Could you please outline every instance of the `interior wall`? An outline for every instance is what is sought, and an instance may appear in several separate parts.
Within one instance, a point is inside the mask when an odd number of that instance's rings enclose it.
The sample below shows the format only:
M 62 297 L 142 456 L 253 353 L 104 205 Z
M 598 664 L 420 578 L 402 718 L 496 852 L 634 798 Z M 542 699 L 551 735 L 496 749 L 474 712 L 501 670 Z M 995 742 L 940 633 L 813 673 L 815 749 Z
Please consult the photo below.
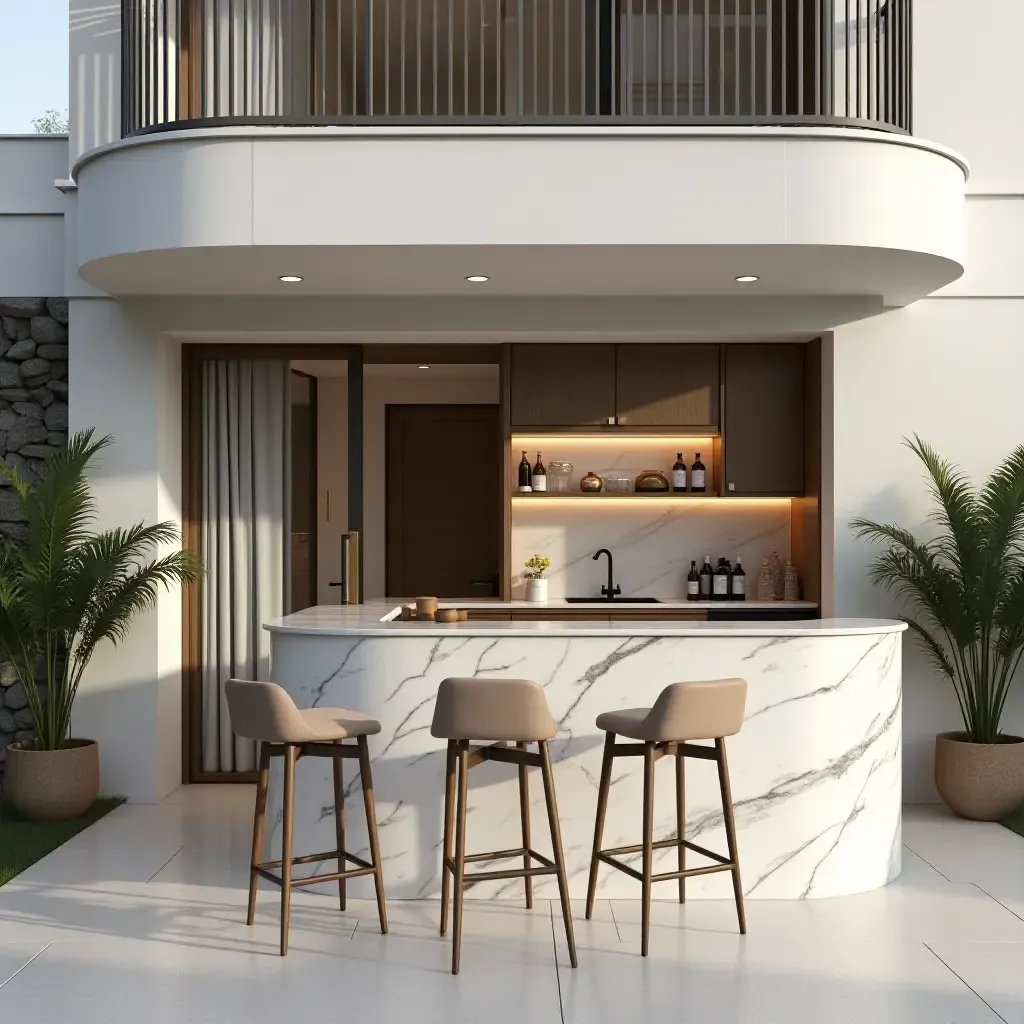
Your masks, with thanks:
M 442 375 L 431 370 L 419 371 L 413 366 L 402 376 L 389 366 L 386 373 L 378 374 L 369 366 L 364 381 L 364 523 L 363 552 L 364 600 L 387 596 L 407 597 L 416 595 L 385 595 L 386 582 L 385 567 L 386 534 L 385 411 L 387 404 L 498 404 L 499 393 L 496 365 L 491 373 L 462 376 Z M 453 463 L 458 469 L 458 452 L 438 452 L 438 472 L 451 472 Z

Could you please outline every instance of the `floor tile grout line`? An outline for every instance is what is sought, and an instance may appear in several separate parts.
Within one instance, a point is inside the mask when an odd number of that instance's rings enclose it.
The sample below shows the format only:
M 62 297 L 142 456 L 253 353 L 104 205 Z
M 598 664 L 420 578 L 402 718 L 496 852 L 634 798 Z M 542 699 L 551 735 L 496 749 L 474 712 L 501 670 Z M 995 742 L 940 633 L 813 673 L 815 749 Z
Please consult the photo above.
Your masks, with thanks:
M 35 961 L 53 945 L 53 941 L 50 941 L 7 979 L 0 983 L 0 990 L 4 987 Z
M 1024 918 L 1013 909 L 1005 904 L 996 896 L 991 893 L 980 884 L 975 882 L 970 882 L 973 886 L 1019 920 L 1024 921 Z
M 924 863 L 935 871 L 948 882 L 952 884 L 953 880 L 946 875 L 926 858 L 907 843 L 905 842 L 900 844 L 924 862 Z
M 184 847 L 181 846 L 172 854 L 170 858 L 162 864 L 154 874 L 147 879 L 147 885 L 155 878 L 182 852 Z
M 616 931 L 617 940 L 620 944 L 622 940 L 617 920 L 615 916 L 613 903 L 611 899 L 607 900 L 614 927 Z
M 993 1006 L 956 971 L 939 954 L 926 940 L 923 944 L 935 958 L 987 1007 L 1004 1024 L 1008 1024 L 1007 1019 L 997 1012 Z
M 555 975 L 556 977 L 556 987 L 558 998 L 560 1020 L 561 1024 L 565 1024 L 565 1011 L 563 1003 L 561 980 L 561 974 L 558 960 L 557 943 L 557 939 L 555 929 L 555 918 L 553 901 L 549 900 L 549 920 L 551 925 Z

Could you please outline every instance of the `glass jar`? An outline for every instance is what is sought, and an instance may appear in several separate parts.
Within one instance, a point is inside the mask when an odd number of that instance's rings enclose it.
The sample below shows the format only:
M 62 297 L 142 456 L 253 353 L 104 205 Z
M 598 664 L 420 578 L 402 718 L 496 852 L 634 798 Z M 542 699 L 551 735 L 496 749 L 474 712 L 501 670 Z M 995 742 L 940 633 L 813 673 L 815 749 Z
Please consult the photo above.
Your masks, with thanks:
M 573 470 L 573 463 L 558 461 L 550 461 L 548 465 L 548 491 L 554 493 L 567 493 L 569 489 L 569 483 Z
M 637 476 L 635 483 L 635 490 L 639 493 L 665 493 L 670 491 L 670 484 L 665 475 L 660 470 L 645 470 Z

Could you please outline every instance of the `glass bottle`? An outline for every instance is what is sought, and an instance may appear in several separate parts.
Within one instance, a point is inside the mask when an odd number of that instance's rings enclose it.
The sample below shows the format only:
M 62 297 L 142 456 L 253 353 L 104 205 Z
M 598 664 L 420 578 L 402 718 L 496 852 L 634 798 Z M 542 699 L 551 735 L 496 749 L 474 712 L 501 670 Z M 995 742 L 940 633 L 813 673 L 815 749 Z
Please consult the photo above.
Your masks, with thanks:
M 691 491 L 699 493 L 706 493 L 706 468 L 700 458 L 700 452 L 695 453 L 695 461 L 691 469 L 690 486 Z
M 710 556 L 706 555 L 699 574 L 699 598 L 703 601 L 711 600 L 713 571 L 710 562 Z
M 518 490 L 521 492 L 532 492 L 532 470 L 527 456 L 527 452 L 524 449 L 518 469 Z
M 724 558 L 719 558 L 717 567 L 714 573 L 713 584 L 713 600 L 720 601 L 727 601 L 729 598 L 729 590 L 730 574 Z
M 547 472 L 541 460 L 541 452 L 538 451 L 536 463 L 532 471 L 531 484 L 533 492 L 546 492 L 547 488 Z
M 742 565 L 741 559 L 738 555 L 732 574 L 731 585 L 731 599 L 735 601 L 746 601 L 746 575 Z
M 677 453 L 677 460 L 672 467 L 671 476 L 672 488 L 673 492 L 685 492 L 687 489 L 687 468 L 683 458 L 683 453 Z
M 688 601 L 698 601 L 700 598 L 700 578 L 697 572 L 695 560 L 691 560 L 689 572 L 687 576 L 687 588 L 686 592 Z

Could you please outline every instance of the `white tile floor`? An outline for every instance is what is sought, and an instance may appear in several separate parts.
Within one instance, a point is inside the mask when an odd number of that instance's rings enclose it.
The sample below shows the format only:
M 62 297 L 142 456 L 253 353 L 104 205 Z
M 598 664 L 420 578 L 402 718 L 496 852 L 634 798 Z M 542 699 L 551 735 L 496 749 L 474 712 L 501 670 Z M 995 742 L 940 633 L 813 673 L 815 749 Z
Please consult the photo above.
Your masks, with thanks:
M 909 808 L 904 822 L 904 873 L 895 885 L 860 897 L 790 903 L 749 901 L 749 935 L 737 936 L 733 906 L 729 902 L 657 903 L 649 959 L 639 957 L 639 904 L 629 901 L 601 901 L 591 924 L 575 906 L 580 968 L 569 969 L 558 908 L 542 902 L 529 914 L 518 904 L 467 903 L 462 974 L 449 974 L 450 946 L 437 936 L 436 903 L 390 903 L 391 933 L 378 934 L 374 904 L 352 902 L 345 916 L 325 897 L 296 894 L 289 957 L 278 958 L 276 892 L 263 892 L 256 927 L 243 925 L 252 793 L 242 786 L 183 789 L 159 806 L 124 806 L 0 890 L 0 1021 L 29 1020 L 50 1024 L 296 1024 L 340 1020 L 355 1024 L 517 1022 L 548 1024 L 663 1021 L 708 1024 L 1024 1024 L 1024 840 L 999 827 L 958 821 L 937 808 Z

